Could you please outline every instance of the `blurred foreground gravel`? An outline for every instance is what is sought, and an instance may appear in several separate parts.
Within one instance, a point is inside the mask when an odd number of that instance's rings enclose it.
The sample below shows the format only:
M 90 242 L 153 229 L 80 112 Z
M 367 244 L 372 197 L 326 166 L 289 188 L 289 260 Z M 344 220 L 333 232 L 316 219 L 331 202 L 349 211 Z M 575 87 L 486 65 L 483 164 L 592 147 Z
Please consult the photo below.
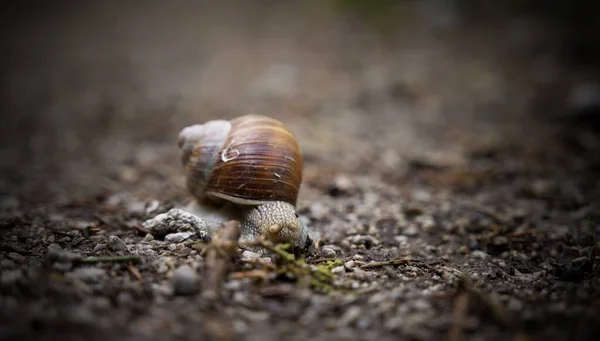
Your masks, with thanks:
M 551 114 L 536 117 L 539 90 L 563 77 L 559 62 L 542 48 L 552 45 L 537 21 L 515 20 L 504 26 L 491 20 L 486 30 L 470 29 L 461 16 L 406 5 L 391 32 L 384 33 L 352 16 L 312 2 L 248 6 L 225 1 L 220 6 L 199 2 L 195 5 L 131 4 L 117 9 L 111 2 L 93 2 L 16 24 L 8 44 L 7 114 L 2 117 L 0 232 L 0 338 L 4 340 L 196 339 L 293 340 L 375 339 L 382 340 L 592 340 L 599 331 L 598 221 L 600 217 L 599 137 L 589 130 L 552 124 Z M 175 141 L 177 132 L 186 125 L 253 112 L 272 116 L 285 122 L 297 136 L 305 158 L 304 180 L 298 203 L 299 214 L 309 224 L 317 249 L 301 265 L 246 253 L 236 256 L 216 304 L 202 296 L 208 273 L 206 268 L 207 238 L 191 231 L 169 231 L 171 237 L 149 233 L 144 221 L 188 203 Z

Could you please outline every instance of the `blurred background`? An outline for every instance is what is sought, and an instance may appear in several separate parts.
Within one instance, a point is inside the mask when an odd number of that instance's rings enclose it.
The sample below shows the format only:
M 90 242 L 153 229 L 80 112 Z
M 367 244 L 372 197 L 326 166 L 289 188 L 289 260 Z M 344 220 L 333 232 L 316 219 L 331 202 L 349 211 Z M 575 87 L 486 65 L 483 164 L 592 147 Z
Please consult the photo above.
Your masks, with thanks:
M 35 204 L 131 186 L 142 196 L 179 192 L 182 179 L 175 138 L 184 126 L 217 118 L 230 118 L 247 113 L 262 113 L 282 120 L 295 132 L 305 155 L 306 177 L 313 180 L 337 172 L 375 176 L 390 181 L 399 180 L 408 160 L 420 158 L 437 165 L 458 165 L 470 151 L 500 144 L 519 150 L 549 148 L 564 141 L 574 154 L 598 147 L 597 129 L 600 98 L 599 73 L 600 5 L 582 1 L 506 1 L 440 0 L 404 1 L 315 0 L 289 1 L 89 1 L 20 2 L 2 13 L 2 114 L 0 131 L 2 180 L 0 192 L 16 194 L 21 202 Z

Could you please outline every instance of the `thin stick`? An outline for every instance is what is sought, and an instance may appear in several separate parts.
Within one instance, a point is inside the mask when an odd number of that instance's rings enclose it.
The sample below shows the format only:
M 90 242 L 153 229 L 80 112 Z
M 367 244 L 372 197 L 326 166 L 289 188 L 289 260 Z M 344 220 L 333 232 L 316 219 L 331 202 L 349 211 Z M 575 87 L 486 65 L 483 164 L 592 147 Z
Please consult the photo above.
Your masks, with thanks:
M 256 269 L 252 270 L 232 273 L 232 278 L 236 279 L 253 278 L 263 279 L 267 279 L 269 275 L 269 273 L 264 270 Z
M 133 228 L 139 232 L 147 234 L 151 234 L 151 231 L 148 229 L 138 224 L 133 224 L 132 227 Z
M 415 262 L 409 257 L 403 257 L 388 261 L 370 262 L 359 267 L 362 269 L 372 269 L 386 266 L 395 265 L 407 264 L 413 262 Z
M 453 319 L 453 323 L 451 328 L 448 334 L 448 341 L 459 341 L 462 339 L 463 333 L 464 324 L 467 313 L 469 301 L 469 295 L 467 291 L 462 291 L 464 292 L 459 293 L 454 302 Z
M 143 279 L 143 278 L 140 272 L 137 268 L 132 265 L 130 265 L 127 267 L 129 271 L 138 281 L 142 281 Z
M 241 233 L 239 222 L 233 220 L 225 223 L 223 228 L 218 230 L 217 234 L 213 238 L 206 257 L 206 271 L 208 272 L 206 284 L 203 293 L 203 297 L 209 299 L 215 299 L 219 297 L 221 285 L 231 270 L 232 265 L 231 258 L 238 253 L 237 243 Z
M 96 257 L 92 256 L 77 260 L 75 261 L 79 263 L 92 264 L 103 262 L 111 263 L 134 262 L 141 262 L 141 257 L 133 255 L 127 256 L 104 256 Z
M 506 313 L 502 307 L 490 296 L 481 291 L 476 289 L 471 283 L 470 279 L 466 277 L 462 277 L 461 281 L 461 285 L 468 293 L 472 295 L 487 308 L 490 313 L 497 324 L 505 327 L 511 325 L 511 319 Z

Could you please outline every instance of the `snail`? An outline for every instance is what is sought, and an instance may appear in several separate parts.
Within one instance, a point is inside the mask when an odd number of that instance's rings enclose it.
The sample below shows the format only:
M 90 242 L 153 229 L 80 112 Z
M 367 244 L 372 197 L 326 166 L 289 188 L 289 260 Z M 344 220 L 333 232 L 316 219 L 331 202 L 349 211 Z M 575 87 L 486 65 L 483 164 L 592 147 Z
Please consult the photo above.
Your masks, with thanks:
M 302 223 L 296 211 L 296 203 L 302 179 L 302 157 L 299 146 L 293 134 L 282 122 L 266 116 L 250 114 L 238 117 L 231 120 L 214 120 L 185 127 L 179 133 L 177 141 L 181 154 L 181 161 L 185 169 L 186 187 L 195 200 L 187 206 L 188 211 L 201 217 L 213 228 L 230 219 L 240 220 L 241 232 L 240 242 L 253 242 L 260 236 L 275 243 L 289 243 L 296 247 L 305 248 L 310 244 L 307 227 Z

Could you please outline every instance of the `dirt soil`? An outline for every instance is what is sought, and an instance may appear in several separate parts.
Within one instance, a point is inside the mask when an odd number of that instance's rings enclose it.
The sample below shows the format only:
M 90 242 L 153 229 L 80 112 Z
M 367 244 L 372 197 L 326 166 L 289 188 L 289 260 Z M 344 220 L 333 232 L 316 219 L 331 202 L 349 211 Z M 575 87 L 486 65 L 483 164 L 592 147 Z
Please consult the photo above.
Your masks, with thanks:
M 473 29 L 449 9 L 440 12 L 406 6 L 392 26 L 376 28 L 353 16 L 314 2 L 244 6 L 225 1 L 219 6 L 198 2 L 194 5 L 131 4 L 119 8 L 107 1 L 30 12 L 5 37 L 9 115 L 2 115 L 2 168 L 0 214 L 0 340 L 197 340 L 202 339 L 241 340 L 593 340 L 600 332 L 600 274 L 598 237 L 600 213 L 599 137 L 583 129 L 567 130 L 533 114 L 540 85 L 562 77 L 558 61 L 538 47 L 553 43 L 535 21 L 518 20 L 506 25 L 488 21 L 485 29 Z M 277 257 L 267 266 L 256 260 L 235 260 L 222 285 L 219 300 L 210 300 L 201 293 L 211 271 L 206 265 L 207 245 L 188 241 L 170 242 L 147 235 L 141 227 L 145 220 L 189 202 L 175 138 L 182 127 L 216 118 L 231 118 L 246 113 L 260 113 L 280 119 L 294 131 L 304 154 L 304 176 L 297 209 L 310 228 L 316 250 L 296 262 Z

